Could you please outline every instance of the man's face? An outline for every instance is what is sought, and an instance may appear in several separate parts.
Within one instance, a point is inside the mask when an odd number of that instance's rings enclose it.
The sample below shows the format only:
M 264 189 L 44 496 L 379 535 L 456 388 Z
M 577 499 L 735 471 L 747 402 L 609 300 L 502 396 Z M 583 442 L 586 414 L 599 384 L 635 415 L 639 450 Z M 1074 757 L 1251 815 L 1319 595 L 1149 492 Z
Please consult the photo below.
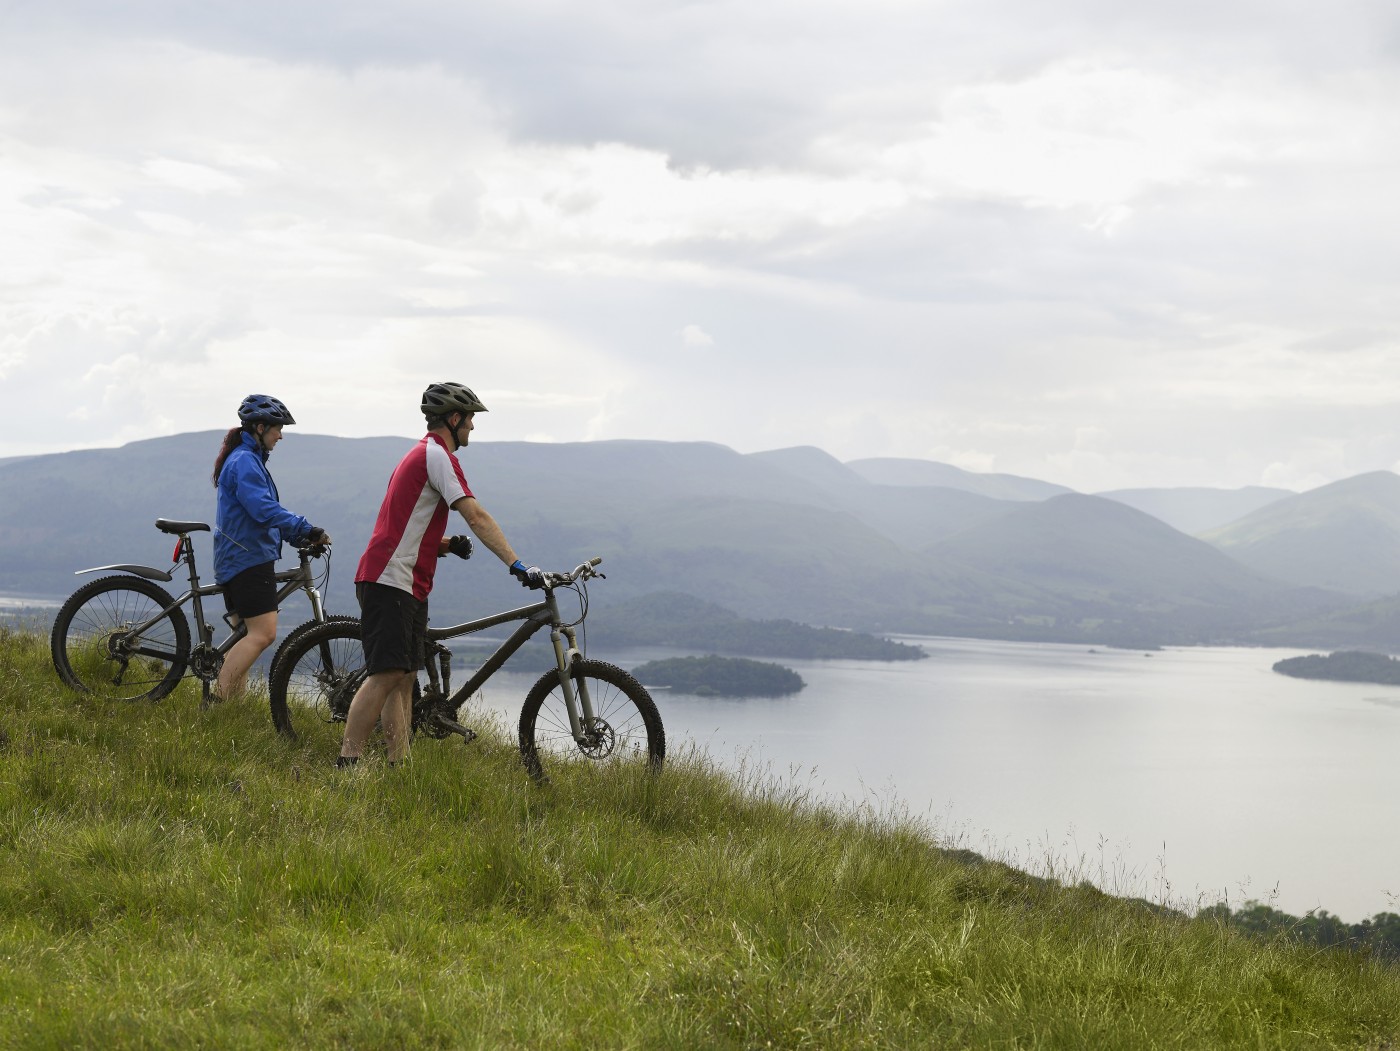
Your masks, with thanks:
M 473 420 L 474 414 L 471 413 L 461 414 L 461 419 L 457 426 L 455 433 L 456 440 L 459 446 L 465 446 L 468 444 L 470 432 L 474 429 L 474 424 Z

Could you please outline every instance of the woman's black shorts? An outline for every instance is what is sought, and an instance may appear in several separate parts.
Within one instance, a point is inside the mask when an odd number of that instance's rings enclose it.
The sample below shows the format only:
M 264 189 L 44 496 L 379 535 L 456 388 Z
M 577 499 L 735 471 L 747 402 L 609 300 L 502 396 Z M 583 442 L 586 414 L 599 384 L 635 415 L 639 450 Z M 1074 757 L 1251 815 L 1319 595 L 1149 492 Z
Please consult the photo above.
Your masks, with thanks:
M 224 600 L 227 609 L 245 620 L 278 610 L 273 562 L 269 561 L 241 571 L 224 585 Z
M 393 670 L 418 671 L 422 666 L 423 649 L 428 619 L 427 603 L 398 588 L 373 582 L 356 582 L 356 592 L 361 608 L 362 643 L 366 660 L 366 672 L 370 674 Z

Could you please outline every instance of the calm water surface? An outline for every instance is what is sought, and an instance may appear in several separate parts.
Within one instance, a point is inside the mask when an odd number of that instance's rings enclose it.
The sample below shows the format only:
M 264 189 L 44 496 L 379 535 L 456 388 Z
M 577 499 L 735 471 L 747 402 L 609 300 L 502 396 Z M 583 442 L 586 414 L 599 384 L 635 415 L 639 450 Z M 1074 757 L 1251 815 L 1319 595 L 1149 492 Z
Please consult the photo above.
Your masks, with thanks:
M 1270 671 L 1275 660 L 1307 651 L 1230 648 L 1175 648 L 1151 654 L 1077 646 L 905 637 L 931 655 L 920 662 L 786 661 L 809 685 L 792 698 L 735 701 L 656 691 L 672 750 L 688 738 L 730 768 L 760 766 L 832 800 L 903 807 L 930 820 L 944 839 L 1032 870 L 1091 880 L 1108 890 L 1189 906 L 1254 898 L 1296 914 L 1319 907 L 1352 922 L 1381 911 L 1400 911 L 1400 838 L 1393 834 L 1400 805 L 1400 688 L 1293 680 Z M 530 672 L 499 672 L 481 700 L 513 721 L 526 688 L 541 672 L 523 655 L 511 661 Z M 677 651 L 629 650 L 594 654 L 627 667 Z

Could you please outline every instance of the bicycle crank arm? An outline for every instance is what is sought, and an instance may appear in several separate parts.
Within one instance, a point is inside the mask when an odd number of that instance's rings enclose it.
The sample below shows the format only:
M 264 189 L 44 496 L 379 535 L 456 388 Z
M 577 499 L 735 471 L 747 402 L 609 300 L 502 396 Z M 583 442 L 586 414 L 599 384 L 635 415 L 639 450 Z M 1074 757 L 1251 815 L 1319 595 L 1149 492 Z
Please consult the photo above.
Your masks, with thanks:
M 430 719 L 435 736 L 445 737 L 450 734 L 456 734 L 462 736 L 465 744 L 475 739 L 477 735 L 473 730 L 464 726 L 455 720 L 439 713 L 435 713 Z

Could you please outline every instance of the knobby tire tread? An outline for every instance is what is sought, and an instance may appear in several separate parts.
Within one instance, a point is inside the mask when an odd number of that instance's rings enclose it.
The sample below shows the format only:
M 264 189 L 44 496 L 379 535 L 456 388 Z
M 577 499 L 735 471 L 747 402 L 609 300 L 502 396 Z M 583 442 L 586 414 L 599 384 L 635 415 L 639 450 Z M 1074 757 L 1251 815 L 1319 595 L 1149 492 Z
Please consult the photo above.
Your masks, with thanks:
M 100 689 L 93 675 L 87 675 L 88 682 L 74 665 L 72 647 L 82 642 L 69 637 L 76 626 L 80 632 L 86 631 L 88 644 L 101 646 L 120 625 L 116 622 L 120 614 L 130 608 L 130 603 L 116 597 L 123 593 L 142 596 L 151 606 L 139 605 L 142 619 L 174 604 L 174 598 L 161 587 L 143 577 L 121 574 L 96 579 L 83 585 L 66 600 L 56 616 L 50 639 L 53 663 L 59 678 L 69 687 L 80 692 L 102 695 L 113 691 Z M 182 611 L 176 608 L 168 611 L 161 620 L 167 624 L 173 648 L 166 672 L 150 689 L 140 693 L 120 696 L 124 700 L 158 700 L 171 692 L 186 672 L 191 651 L 189 624 Z M 115 664 L 105 660 L 99 665 L 105 675 Z
M 628 671 L 606 662 L 586 659 L 575 663 L 570 673 L 573 679 L 586 678 L 614 689 L 605 690 L 591 684 L 590 691 L 596 715 L 610 723 L 615 731 L 620 728 L 628 732 L 623 747 L 640 745 L 642 735 L 635 732 L 635 720 L 639 720 L 645 738 L 646 764 L 654 772 L 659 772 L 664 761 L 665 737 L 660 714 L 648 692 Z M 555 669 L 542 676 L 531 688 L 522 707 L 519 725 L 519 746 L 523 762 L 532 777 L 540 781 L 547 780 L 546 761 L 561 755 L 590 758 L 610 758 L 612 754 L 600 757 L 588 756 L 568 734 L 567 714 L 559 684 L 559 672 Z
M 324 692 L 319 692 L 313 709 L 324 719 L 329 710 L 329 699 L 332 694 L 342 695 L 352 686 L 357 687 L 364 677 L 364 665 L 360 621 L 350 617 L 337 617 L 312 625 L 305 631 L 298 630 L 299 635 L 295 645 L 285 646 L 279 659 L 275 660 L 269 681 L 269 697 L 272 721 L 281 735 L 293 741 L 299 739 L 293 724 L 288 691 L 299 668 L 302 675 L 309 676 L 326 673 L 318 667 L 322 657 L 319 651 L 322 643 L 355 641 L 354 651 L 341 647 L 341 653 L 348 658 L 343 667 L 332 670 L 324 683 Z
M 287 634 L 277 648 L 268 666 L 268 678 L 270 684 L 278 666 L 285 654 L 289 652 L 297 645 L 304 634 L 324 623 L 339 622 L 353 622 L 358 623 L 358 618 L 349 615 L 333 614 L 327 614 L 324 621 L 309 620 L 298 625 Z

